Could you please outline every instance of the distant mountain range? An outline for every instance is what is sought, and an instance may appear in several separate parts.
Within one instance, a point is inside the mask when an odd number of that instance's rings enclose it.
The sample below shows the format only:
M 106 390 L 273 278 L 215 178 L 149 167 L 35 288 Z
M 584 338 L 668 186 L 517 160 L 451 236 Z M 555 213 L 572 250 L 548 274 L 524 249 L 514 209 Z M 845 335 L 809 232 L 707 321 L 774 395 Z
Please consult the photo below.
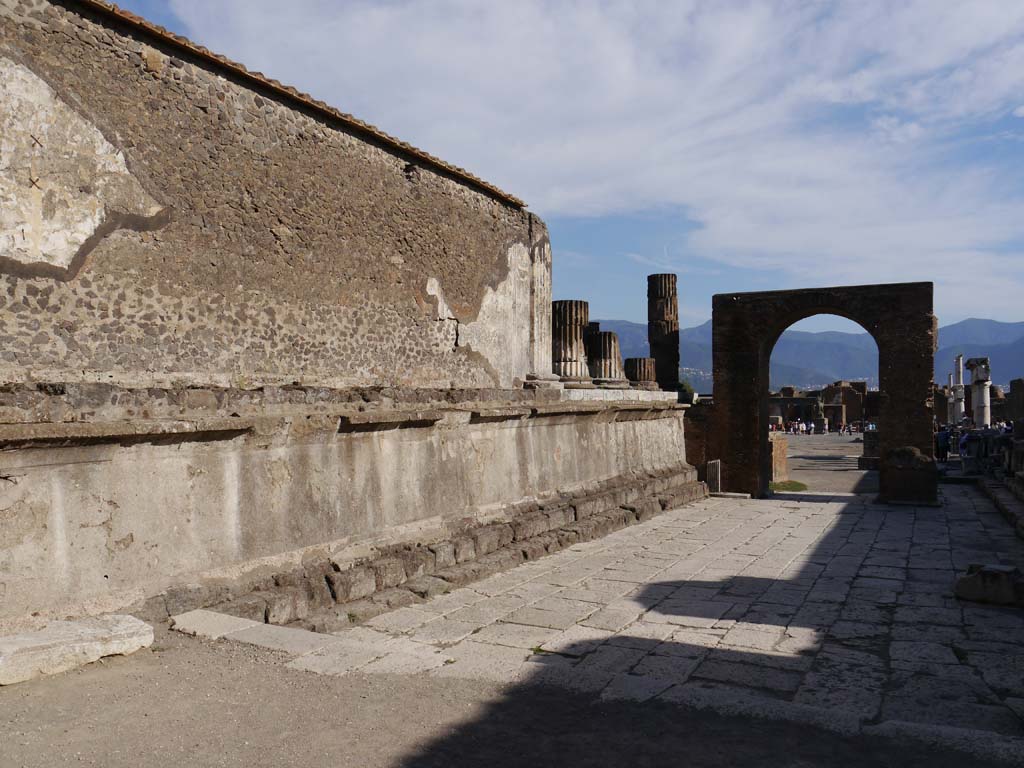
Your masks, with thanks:
M 770 371 L 773 390 L 787 385 L 812 390 L 838 380 L 866 380 L 871 387 L 878 386 L 878 362 L 875 342 L 868 333 L 822 332 L 788 331 L 783 334 L 773 351 Z M 990 357 L 994 383 L 1005 385 L 1013 378 L 1024 377 L 1024 322 L 1009 323 L 984 319 L 973 318 L 939 328 L 939 348 L 935 357 L 935 380 L 942 385 L 951 371 L 956 354 L 961 353 L 966 357 Z M 708 321 L 701 325 L 680 330 L 680 351 L 683 376 L 700 392 L 710 392 L 712 384 L 712 324 Z M 602 329 L 618 332 L 623 357 L 644 357 L 648 355 L 647 325 L 617 320 L 600 320 Z

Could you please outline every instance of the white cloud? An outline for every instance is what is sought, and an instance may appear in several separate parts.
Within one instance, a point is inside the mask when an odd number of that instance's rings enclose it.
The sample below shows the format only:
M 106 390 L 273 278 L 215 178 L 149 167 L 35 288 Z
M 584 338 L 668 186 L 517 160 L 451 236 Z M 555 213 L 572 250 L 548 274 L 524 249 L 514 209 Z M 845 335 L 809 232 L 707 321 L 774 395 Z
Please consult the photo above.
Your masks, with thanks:
M 506 3 L 441 0 L 423 1 L 243 0 L 171 0 L 175 11 L 199 41 L 329 102 L 520 195 L 541 215 L 599 215 L 677 206 L 699 225 L 687 241 L 692 253 L 740 268 L 778 269 L 809 284 L 936 279 L 942 312 L 983 314 L 975 295 L 986 295 L 991 316 L 1016 315 L 1024 276 L 1015 262 L 1024 246 L 1024 200 L 1018 163 L 998 163 L 971 156 L 975 132 L 993 135 L 992 123 L 1010 113 L 1023 115 L 1024 75 L 1024 2 L 981 0 L 967 4 L 857 0 L 842 2 L 679 0 L 673 3 L 528 0 Z

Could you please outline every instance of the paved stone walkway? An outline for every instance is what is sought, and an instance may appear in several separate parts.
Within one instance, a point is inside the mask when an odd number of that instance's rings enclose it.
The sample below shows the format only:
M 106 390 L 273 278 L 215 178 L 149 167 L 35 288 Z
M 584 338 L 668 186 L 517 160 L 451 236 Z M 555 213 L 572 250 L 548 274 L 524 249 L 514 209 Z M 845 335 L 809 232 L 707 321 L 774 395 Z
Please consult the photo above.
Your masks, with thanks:
M 860 435 L 851 436 L 831 434 L 803 436 L 788 435 L 787 461 L 790 479 L 803 482 L 810 491 L 826 491 L 865 494 L 878 492 L 878 471 L 859 470 L 857 460 L 863 453 L 863 441 Z
M 710 499 L 529 564 L 415 606 L 400 609 L 308 645 L 266 639 L 292 630 L 269 627 L 255 631 L 248 641 L 294 651 L 289 667 L 323 674 L 382 673 L 480 679 L 520 685 L 551 684 L 612 699 L 663 700 L 765 714 L 760 708 L 850 732 L 869 724 L 933 731 L 955 729 L 1001 735 L 1008 744 L 1024 736 L 1024 611 L 958 602 L 950 594 L 955 575 L 974 562 L 1024 564 L 1024 546 L 990 504 L 974 488 L 945 487 L 942 508 L 887 507 L 871 503 L 870 497 L 793 494 L 769 500 Z

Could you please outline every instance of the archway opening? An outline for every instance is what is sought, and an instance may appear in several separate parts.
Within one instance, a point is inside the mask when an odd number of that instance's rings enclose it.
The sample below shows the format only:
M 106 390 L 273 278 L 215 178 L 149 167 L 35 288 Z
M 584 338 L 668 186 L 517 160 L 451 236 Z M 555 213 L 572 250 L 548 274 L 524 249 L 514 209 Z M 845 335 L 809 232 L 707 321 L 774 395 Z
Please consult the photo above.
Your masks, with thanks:
M 879 351 L 875 339 L 864 327 L 845 317 L 824 313 L 801 318 L 784 329 L 768 350 L 767 391 L 762 392 L 761 429 L 765 442 L 764 469 L 774 492 L 797 491 L 874 493 L 878 492 L 878 433 L 882 396 L 879 390 Z

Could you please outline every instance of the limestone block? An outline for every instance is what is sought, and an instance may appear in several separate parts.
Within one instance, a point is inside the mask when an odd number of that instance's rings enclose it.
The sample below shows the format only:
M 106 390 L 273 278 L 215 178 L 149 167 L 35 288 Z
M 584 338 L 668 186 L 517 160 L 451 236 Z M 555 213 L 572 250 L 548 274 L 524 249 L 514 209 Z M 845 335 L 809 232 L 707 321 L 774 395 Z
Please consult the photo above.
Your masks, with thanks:
M 334 636 L 266 624 L 256 624 L 225 635 L 227 639 L 273 650 L 282 651 L 293 656 L 299 656 L 319 650 L 338 642 Z
M 446 541 L 430 545 L 429 550 L 434 554 L 436 563 L 436 569 L 442 569 L 456 565 L 456 551 L 454 543 Z
M 213 606 L 212 610 L 260 623 L 264 622 L 267 612 L 267 600 L 265 595 L 257 594 L 251 594 L 223 603 Z
M 404 585 L 407 589 L 423 598 L 431 598 L 449 591 L 450 587 L 449 583 L 441 579 L 431 576 L 424 575 L 411 580 Z
M 376 581 L 377 589 L 386 589 L 395 587 L 402 583 L 406 577 L 404 566 L 400 560 L 396 558 L 389 558 L 378 561 L 373 564 L 373 569 L 376 575 Z
M 52 621 L 42 630 L 0 638 L 0 685 L 9 685 L 38 677 L 67 671 L 110 655 L 126 655 L 148 646 L 153 642 L 153 630 L 147 623 L 128 615 L 109 615 L 80 621 Z
M 476 555 L 481 556 L 496 551 L 512 541 L 512 529 L 507 525 L 495 524 L 482 527 L 472 533 L 475 544 Z
M 398 552 L 397 556 L 403 563 L 406 578 L 412 579 L 435 572 L 436 560 L 435 554 L 425 547 L 416 547 Z
M 515 533 L 515 541 L 521 541 L 532 538 L 548 531 L 550 526 L 550 517 L 541 513 L 534 513 L 536 514 L 526 515 L 519 519 L 514 521 L 512 525 Z
M 473 539 L 463 536 L 455 539 L 453 543 L 456 562 L 461 564 L 474 559 L 476 556 L 476 551 Z
M 257 625 L 256 621 L 207 610 L 197 609 L 171 618 L 172 628 L 177 631 L 185 634 L 205 639 L 217 639 L 229 633 Z
M 958 579 L 955 586 L 955 595 L 963 600 L 1006 605 L 1018 604 L 1024 606 L 1024 577 L 1018 569 L 1012 566 L 992 565 L 969 565 L 967 574 Z
M 337 601 L 342 602 L 364 598 L 376 591 L 377 587 L 376 577 L 372 569 L 365 567 L 358 567 L 343 571 L 331 573 L 327 577 Z

